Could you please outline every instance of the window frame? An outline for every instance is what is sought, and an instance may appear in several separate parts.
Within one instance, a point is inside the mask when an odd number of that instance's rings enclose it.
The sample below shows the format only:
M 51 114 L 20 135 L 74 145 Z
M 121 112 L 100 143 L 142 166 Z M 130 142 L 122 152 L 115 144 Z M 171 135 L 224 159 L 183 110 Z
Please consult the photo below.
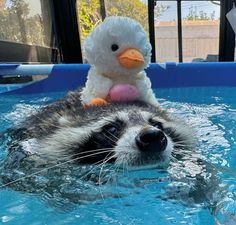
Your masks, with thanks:
M 38 63 L 56 63 L 60 61 L 64 63 L 81 63 L 83 62 L 78 24 L 79 24 L 76 8 L 76 0 L 55 0 L 53 1 L 49 1 L 52 18 L 53 32 L 53 38 L 58 42 L 58 49 L 54 48 L 48 48 L 40 46 L 21 44 L 22 49 L 35 48 L 42 48 L 44 51 L 41 58 L 48 59 Z M 220 16 L 219 52 L 219 61 L 234 61 L 235 53 L 235 34 L 226 18 L 226 14 L 232 9 L 234 0 L 215 0 L 221 3 Z M 155 49 L 155 37 L 154 14 L 154 7 L 158 1 L 177 1 L 177 13 L 178 35 L 178 42 L 179 62 L 183 62 L 183 43 L 182 30 L 181 3 L 189 0 L 148 0 L 148 11 L 149 33 L 150 42 L 153 48 L 151 62 L 156 62 Z M 12 42 L 12 45 L 8 43 L 5 46 L 6 52 L 11 50 L 11 56 L 8 56 L 11 62 L 17 62 L 14 58 L 14 53 L 17 54 L 17 50 L 15 49 L 16 43 Z M 106 15 L 106 10 L 104 0 L 99 0 L 100 4 L 100 10 L 103 20 Z M 0 53 L 0 61 L 7 62 L 4 59 L 4 53 Z M 50 51 L 53 58 L 47 57 Z M 20 62 L 24 62 L 24 56 Z M 207 1 L 205 0 L 197 0 L 200 1 Z M 3 44 L 1 40 L 0 44 Z
M 235 34 L 233 30 L 226 17 L 226 15 L 233 7 L 233 3 L 236 2 L 235 0 L 217 0 L 220 4 L 220 26 L 219 43 L 219 47 L 218 60 L 221 61 L 234 61 L 235 55 Z M 182 10 L 181 3 L 185 1 L 190 1 L 188 0 L 149 0 L 148 2 L 156 1 L 154 2 L 163 1 L 176 1 L 177 3 L 177 16 L 178 42 L 179 62 L 183 62 L 183 46 L 182 25 Z M 155 46 L 155 36 L 150 38 L 150 43 L 151 41 L 152 46 Z M 192 0 L 195 1 L 208 1 L 206 0 Z M 154 20 L 154 18 L 151 19 Z
M 220 23 L 219 46 L 219 61 L 234 61 L 235 55 L 235 34 L 228 21 L 225 15 L 233 8 L 233 4 L 236 0 L 214 0 L 220 2 Z M 153 51 L 152 50 L 151 62 L 156 62 L 155 47 L 155 33 L 154 12 L 154 8 L 159 1 L 177 1 L 177 22 L 178 40 L 178 44 L 179 62 L 183 62 L 183 47 L 182 24 L 182 10 L 181 6 L 183 1 L 190 1 L 188 0 L 148 0 L 148 12 L 149 32 L 149 36 Z M 100 11 L 103 12 L 103 19 L 106 14 L 105 4 L 104 6 L 104 0 L 100 0 L 100 3 L 103 2 L 103 4 L 100 4 Z M 191 0 L 194 1 L 208 1 L 206 0 Z

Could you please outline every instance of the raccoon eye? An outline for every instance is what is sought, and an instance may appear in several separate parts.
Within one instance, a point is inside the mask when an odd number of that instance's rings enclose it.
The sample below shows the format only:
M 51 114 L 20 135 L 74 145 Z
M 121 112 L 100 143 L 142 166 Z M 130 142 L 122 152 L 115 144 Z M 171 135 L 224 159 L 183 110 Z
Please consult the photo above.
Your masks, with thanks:
M 149 121 L 149 122 L 152 126 L 157 128 L 163 130 L 163 126 L 161 122 L 152 120 Z
M 118 131 L 119 130 L 115 127 L 110 127 L 108 131 L 109 133 L 116 134 Z
M 104 127 L 104 130 L 109 134 L 117 135 L 119 131 L 118 127 L 117 127 L 114 125 L 108 125 Z

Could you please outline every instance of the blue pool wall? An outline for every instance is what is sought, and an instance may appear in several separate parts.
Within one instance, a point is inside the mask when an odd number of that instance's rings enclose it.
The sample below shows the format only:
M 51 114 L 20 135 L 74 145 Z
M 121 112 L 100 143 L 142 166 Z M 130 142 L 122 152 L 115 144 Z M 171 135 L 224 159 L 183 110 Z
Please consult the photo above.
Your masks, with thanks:
M 151 80 L 153 88 L 170 88 L 193 87 L 197 87 L 201 86 L 205 87 L 212 86 L 236 86 L 236 62 L 222 62 L 220 63 L 175 63 L 151 64 L 146 70 L 148 76 Z M 23 76 L 30 75 L 48 75 L 47 79 L 36 81 L 26 85 L 19 85 L 18 88 L 12 88 L 15 90 L 8 89 L 0 94 L 23 94 L 38 93 L 57 92 L 73 90 L 79 87 L 84 86 L 87 74 L 90 67 L 88 64 L 72 64 L 38 65 L 29 65 L 7 64 L 0 64 L 0 76 L 14 76 L 19 75 Z

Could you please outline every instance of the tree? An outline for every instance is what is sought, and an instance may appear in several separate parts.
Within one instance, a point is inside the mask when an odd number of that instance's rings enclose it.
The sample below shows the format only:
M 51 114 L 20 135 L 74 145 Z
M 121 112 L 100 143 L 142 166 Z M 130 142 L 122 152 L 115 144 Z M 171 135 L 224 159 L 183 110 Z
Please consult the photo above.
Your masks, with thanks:
M 5 0 L 0 0 L 0 8 L 3 8 L 5 5 Z
M 4 40 L 32 44 L 41 45 L 45 45 L 45 36 L 43 31 L 43 27 L 41 21 L 41 15 L 30 15 L 29 4 L 22 0 L 21 1 L 17 0 L 11 0 L 8 4 L 6 0 L 0 0 L 0 5 L 3 7 L 0 7 L 0 40 Z
M 108 16 L 114 15 L 121 16 L 125 16 L 130 17 L 141 23 L 145 30 L 146 31 L 148 31 L 148 12 L 147 5 L 139 0 L 131 0 L 133 1 L 127 0 L 106 0 L 107 17 Z
M 155 20 L 158 20 L 163 13 L 170 8 L 170 6 L 162 5 L 163 4 L 158 4 L 158 1 L 157 4 L 155 8 L 154 7 L 154 12 Z
M 84 39 L 97 24 L 98 23 L 101 21 L 101 16 L 99 10 L 99 0 L 77 0 L 77 11 L 79 18 L 80 32 L 80 36 L 83 41 Z
M 189 13 L 188 14 L 184 19 L 185 20 L 215 20 L 215 11 L 214 11 L 209 15 L 205 12 L 201 10 L 201 11 L 198 12 L 196 6 L 195 9 L 192 5 L 189 9 Z
M 147 5 L 145 1 L 137 0 L 105 0 L 106 12 L 107 16 L 115 15 L 120 16 L 125 16 L 130 17 L 136 20 L 141 23 L 147 33 L 148 31 L 148 10 Z M 80 33 L 82 41 L 93 29 L 101 20 L 99 0 L 77 0 L 77 10 L 79 13 Z M 169 8 L 165 6 L 155 6 L 155 17 L 158 18 L 162 12 Z

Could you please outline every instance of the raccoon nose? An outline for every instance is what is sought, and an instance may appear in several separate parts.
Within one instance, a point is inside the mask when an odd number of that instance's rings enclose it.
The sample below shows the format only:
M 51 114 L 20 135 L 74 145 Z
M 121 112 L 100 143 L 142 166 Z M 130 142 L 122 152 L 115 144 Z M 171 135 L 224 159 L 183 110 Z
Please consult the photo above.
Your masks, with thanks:
M 165 135 L 161 130 L 154 128 L 145 128 L 147 129 L 143 129 L 135 138 L 136 143 L 138 147 L 141 151 L 156 151 L 160 152 L 164 151 L 167 145 L 167 139 Z

